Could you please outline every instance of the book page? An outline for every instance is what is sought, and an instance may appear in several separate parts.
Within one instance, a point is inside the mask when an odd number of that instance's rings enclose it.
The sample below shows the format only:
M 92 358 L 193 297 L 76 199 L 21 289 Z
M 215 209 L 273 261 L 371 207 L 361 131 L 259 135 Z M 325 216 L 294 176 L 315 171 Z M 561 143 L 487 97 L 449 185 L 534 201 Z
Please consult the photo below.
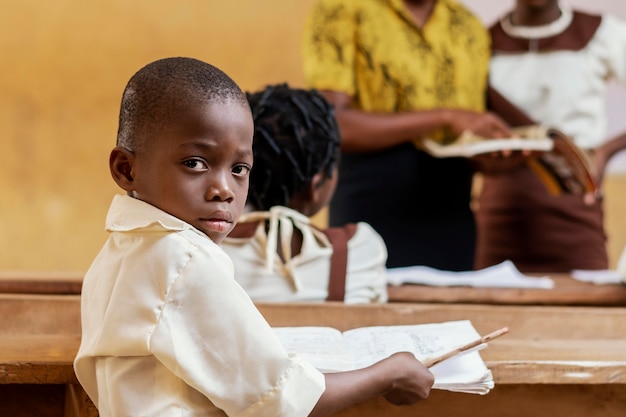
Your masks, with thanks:
M 341 332 L 335 328 L 327 327 L 304 326 L 302 327 L 274 327 L 273 329 L 278 338 L 289 354 L 297 354 L 316 368 L 323 372 L 329 372 L 353 369 L 352 361 L 345 351 L 343 336 Z
M 346 347 L 353 359 L 355 369 L 366 367 L 391 355 L 396 352 L 405 351 L 413 353 L 417 359 L 423 362 L 439 356 L 481 338 L 469 320 L 415 325 L 376 326 L 355 329 L 344 332 L 344 338 Z M 475 348 L 457 355 L 430 368 L 435 378 L 434 388 L 462 392 L 480 394 L 486 394 L 494 385 L 492 376 L 481 357 L 478 351 L 487 345 L 481 344 Z
M 441 144 L 429 139 L 424 139 L 424 148 L 433 155 L 439 157 L 456 157 L 460 156 L 469 157 L 480 154 L 506 150 L 517 150 L 548 151 L 552 150 L 554 146 L 552 139 L 548 135 L 548 129 L 540 125 L 529 125 L 512 129 L 515 136 L 510 138 L 485 138 L 468 131 L 463 132 L 454 142 L 447 144 Z
M 346 347 L 354 361 L 354 367 L 361 368 L 370 365 L 387 357 L 396 352 L 405 351 L 413 353 L 418 360 L 423 361 L 439 356 L 463 345 L 480 338 L 480 336 L 468 320 L 439 323 L 413 325 L 376 326 L 353 329 L 343 333 Z
M 435 383 L 432 388 L 461 392 L 480 394 L 485 394 L 495 386 L 491 372 L 486 366 L 480 356 L 478 351 L 471 351 L 471 352 L 455 356 L 430 368 L 431 371 L 435 377 Z
M 424 147 L 428 152 L 437 157 L 470 157 L 475 155 L 506 150 L 517 150 L 548 151 L 552 150 L 554 144 L 552 140 L 548 138 L 531 139 L 511 138 L 505 138 L 501 139 L 486 139 L 470 143 L 462 143 L 446 145 L 442 145 L 427 138 L 424 142 Z

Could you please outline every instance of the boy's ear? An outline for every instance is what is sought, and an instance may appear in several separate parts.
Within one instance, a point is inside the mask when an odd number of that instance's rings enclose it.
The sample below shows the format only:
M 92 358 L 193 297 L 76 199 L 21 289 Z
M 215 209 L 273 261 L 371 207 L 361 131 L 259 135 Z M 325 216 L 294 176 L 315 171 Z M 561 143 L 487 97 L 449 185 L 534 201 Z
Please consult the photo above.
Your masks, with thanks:
M 133 165 L 135 161 L 135 154 L 127 149 L 117 146 L 111 152 L 109 159 L 110 172 L 114 180 L 118 185 L 119 187 L 128 192 L 132 192 L 134 188 L 133 177 Z

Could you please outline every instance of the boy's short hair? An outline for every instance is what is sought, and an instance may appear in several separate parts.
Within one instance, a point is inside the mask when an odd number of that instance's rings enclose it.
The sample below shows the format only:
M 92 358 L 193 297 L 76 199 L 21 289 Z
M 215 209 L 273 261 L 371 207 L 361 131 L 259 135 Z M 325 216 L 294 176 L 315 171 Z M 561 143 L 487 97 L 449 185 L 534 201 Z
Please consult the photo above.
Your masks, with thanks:
M 127 84 L 121 101 L 117 145 L 133 151 L 145 146 L 153 135 L 174 121 L 181 113 L 200 105 L 215 101 L 237 101 L 247 106 L 247 101 L 245 95 L 236 83 L 221 70 L 205 62 L 196 59 L 183 57 L 173 57 L 155 61 L 145 66 L 135 73 Z
M 262 91 L 247 94 L 254 121 L 254 140 L 253 145 L 254 163 L 250 176 L 250 184 L 248 200 L 257 210 L 268 210 L 273 206 L 279 205 L 286 206 L 295 195 L 309 186 L 314 175 L 323 172 L 325 180 L 332 175 L 339 158 L 340 135 L 333 108 L 317 90 L 294 89 L 285 84 L 268 86 Z

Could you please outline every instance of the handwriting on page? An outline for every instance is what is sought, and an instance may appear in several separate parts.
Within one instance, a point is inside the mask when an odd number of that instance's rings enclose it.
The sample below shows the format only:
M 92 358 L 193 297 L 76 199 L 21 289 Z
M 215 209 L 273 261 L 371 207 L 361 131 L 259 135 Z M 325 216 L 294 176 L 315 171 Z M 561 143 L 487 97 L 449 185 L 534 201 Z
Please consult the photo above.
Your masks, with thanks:
M 479 338 L 479 334 L 468 320 L 412 325 L 375 326 L 349 330 L 343 333 L 329 327 L 278 327 L 273 329 L 288 353 L 297 354 L 316 368 L 324 372 L 344 371 L 368 366 L 400 351 L 412 352 L 422 362 L 439 356 Z M 483 394 L 487 393 L 494 385 L 493 378 L 476 350 L 453 358 L 433 366 L 431 370 L 435 378 L 434 388 Z
M 411 352 L 421 361 L 440 355 L 463 344 L 476 339 L 480 335 L 464 321 L 458 321 L 435 325 L 426 324 L 422 325 L 407 325 L 371 327 L 351 330 L 344 332 L 344 337 L 346 348 L 351 354 L 354 359 L 357 368 L 369 365 L 385 358 L 396 352 L 403 351 Z
M 385 358 L 396 352 L 405 351 L 411 352 L 420 360 L 434 356 L 445 348 L 434 335 L 414 335 L 392 331 L 382 331 L 373 333 L 355 333 L 350 335 L 346 342 L 350 351 L 359 353 L 354 358 L 356 363 L 354 364 L 357 368 L 369 365 Z

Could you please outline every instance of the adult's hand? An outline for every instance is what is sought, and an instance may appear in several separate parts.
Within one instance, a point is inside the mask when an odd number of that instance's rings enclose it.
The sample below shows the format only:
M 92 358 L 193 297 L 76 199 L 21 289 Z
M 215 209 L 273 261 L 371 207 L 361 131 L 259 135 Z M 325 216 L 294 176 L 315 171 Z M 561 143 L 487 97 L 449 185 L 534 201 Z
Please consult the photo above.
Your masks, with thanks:
M 470 131 L 477 135 L 487 138 L 502 138 L 513 137 L 513 133 L 507 124 L 500 117 L 493 113 L 489 112 L 482 113 L 471 111 L 454 109 L 448 111 L 448 126 L 452 133 L 457 136 L 461 135 L 465 131 Z

